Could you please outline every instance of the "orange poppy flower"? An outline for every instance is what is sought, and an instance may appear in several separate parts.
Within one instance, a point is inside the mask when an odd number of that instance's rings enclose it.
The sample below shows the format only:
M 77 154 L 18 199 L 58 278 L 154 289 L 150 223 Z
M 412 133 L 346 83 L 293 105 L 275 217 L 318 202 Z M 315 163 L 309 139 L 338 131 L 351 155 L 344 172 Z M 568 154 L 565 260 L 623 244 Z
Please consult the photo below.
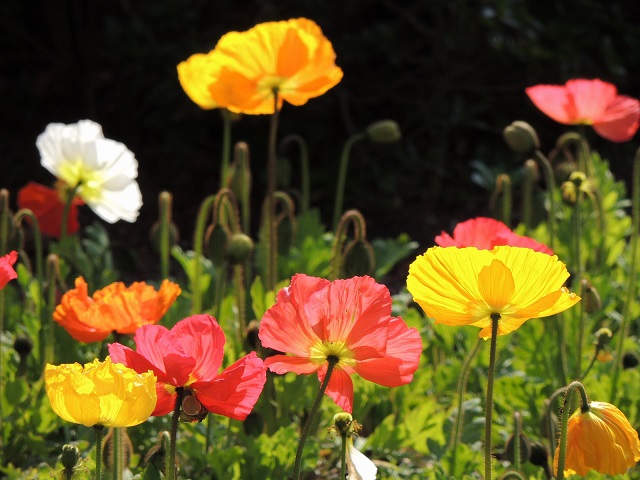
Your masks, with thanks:
M 526 93 L 535 105 L 544 113 L 557 122 L 568 125 L 582 124 L 591 125 L 600 136 L 615 142 L 629 141 L 635 134 L 639 126 L 640 114 L 640 101 L 630 97 L 617 94 L 617 88 L 612 84 L 596 79 L 574 79 L 566 82 L 565 86 L 559 85 L 536 85 L 525 89 Z
M 213 50 L 207 54 L 196 54 L 178 65 L 178 74 L 181 85 L 189 97 L 203 109 L 225 107 L 236 113 L 257 114 L 269 114 L 274 112 L 274 90 L 278 91 L 278 109 L 280 109 L 284 100 L 296 106 L 303 105 L 310 99 L 321 95 L 341 81 L 344 72 L 335 65 L 335 53 L 331 44 L 316 23 L 307 19 L 300 18 L 284 21 L 262 23 L 244 32 L 231 32 L 224 35 Z
M 55 321 L 66 330 L 76 340 L 89 343 L 106 339 L 110 333 L 133 334 L 139 326 L 157 323 L 182 291 L 178 285 L 167 280 L 163 281 L 158 291 L 143 282 L 136 282 L 126 288 L 122 282 L 117 282 L 95 292 L 92 297 L 88 297 L 88 285 L 82 277 L 78 277 L 75 282 L 75 288 L 64 294 L 53 315 Z
M 586 411 L 579 409 L 569 417 L 567 435 L 567 446 L 564 471 L 565 475 L 577 474 L 585 477 L 591 469 L 600 473 L 610 475 L 623 474 L 640 460 L 640 443 L 637 432 L 631 425 L 624 414 L 616 407 L 610 403 L 591 401 Z M 558 470 L 559 445 L 554 458 L 554 472 Z
M 65 205 L 60 191 L 48 187 L 35 182 L 30 182 L 19 190 L 17 198 L 17 203 L 19 208 L 25 208 L 31 210 L 37 218 L 40 231 L 44 234 L 56 238 L 60 238 L 62 229 L 62 218 Z M 85 205 L 80 197 L 75 197 L 72 201 L 69 212 L 67 227 L 67 234 L 73 234 L 77 232 L 80 226 L 78 219 L 78 206 Z

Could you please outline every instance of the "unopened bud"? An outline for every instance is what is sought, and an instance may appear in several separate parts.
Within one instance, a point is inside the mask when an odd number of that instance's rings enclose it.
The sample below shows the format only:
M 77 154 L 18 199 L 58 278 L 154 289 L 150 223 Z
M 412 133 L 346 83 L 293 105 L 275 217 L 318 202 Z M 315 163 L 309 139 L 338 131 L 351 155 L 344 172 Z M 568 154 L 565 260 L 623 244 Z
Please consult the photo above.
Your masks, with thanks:
M 519 436 L 520 440 L 519 451 L 519 459 L 520 463 L 526 463 L 530 458 L 531 452 L 531 448 L 530 443 L 527 437 L 522 432 Z M 514 463 L 515 457 L 515 438 L 513 434 L 508 437 L 505 447 L 505 451 L 503 457 L 511 463 Z
M 227 257 L 231 265 L 234 265 L 242 263 L 249 259 L 253 252 L 254 248 L 254 242 L 248 235 L 241 233 L 235 233 L 230 237 L 227 252 Z
M 375 257 L 372 246 L 366 240 L 358 241 L 354 240 L 346 246 L 343 256 L 343 269 L 346 277 L 372 275 L 375 267 Z
M 80 454 L 79 450 L 77 446 L 72 444 L 65 444 L 62 448 L 62 453 L 60 458 L 63 466 L 65 470 L 72 471 L 77 464 L 80 458 Z
M 252 175 L 250 166 L 248 145 L 244 142 L 239 142 L 235 145 L 234 154 L 234 160 L 232 164 L 229 168 L 230 188 L 240 203 L 248 201 L 251 189 L 252 181 Z
M 597 289 L 587 281 L 585 286 L 583 290 L 583 300 L 584 304 L 585 312 L 589 314 L 595 313 L 600 311 L 602 306 L 601 298 Z
M 226 228 L 219 224 L 208 226 L 205 236 L 205 251 L 207 256 L 217 268 L 225 265 L 229 239 L 229 234 Z
M 635 367 L 639 365 L 639 360 L 637 356 L 630 352 L 628 352 L 623 355 L 622 364 L 624 369 L 636 368 Z
M 18 354 L 21 358 L 27 357 L 31 352 L 33 348 L 33 342 L 29 336 L 23 335 L 19 335 L 14 339 L 13 348 Z
M 577 167 L 574 161 L 562 161 L 557 164 L 554 168 L 554 174 L 556 178 L 559 182 L 567 181 L 570 177 L 572 173 L 576 171 Z
M 510 148 L 516 152 L 521 153 L 528 153 L 540 148 L 540 142 L 537 134 L 531 125 L 523 121 L 515 121 L 503 130 L 503 138 Z
M 374 123 L 368 126 L 365 132 L 368 138 L 375 143 L 393 143 L 399 141 L 401 138 L 401 131 L 399 126 L 395 120 L 383 120 Z
M 151 244 L 155 251 L 159 252 L 161 248 L 161 223 L 157 221 L 152 225 L 149 234 L 149 239 Z M 169 249 L 178 244 L 179 238 L 179 232 L 177 227 L 172 221 L 169 225 L 168 232 Z
M 541 467 L 545 470 L 545 472 L 551 473 L 549 463 L 549 452 L 546 446 L 538 442 L 533 441 L 530 445 L 530 457 L 529 459 L 530 463 L 536 466 Z M 547 478 L 551 478 L 550 474 Z

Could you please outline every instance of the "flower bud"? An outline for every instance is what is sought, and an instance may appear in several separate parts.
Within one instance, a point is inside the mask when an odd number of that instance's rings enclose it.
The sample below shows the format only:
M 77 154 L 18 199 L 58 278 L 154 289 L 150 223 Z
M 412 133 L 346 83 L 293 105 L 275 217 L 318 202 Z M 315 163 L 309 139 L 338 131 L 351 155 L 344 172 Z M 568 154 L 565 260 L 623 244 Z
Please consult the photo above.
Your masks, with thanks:
M 65 444 L 62 448 L 62 453 L 60 458 L 65 470 L 72 471 L 77 464 L 80 458 L 80 454 L 79 450 L 77 446 L 72 444 Z
M 583 290 L 583 300 L 584 304 L 585 312 L 589 314 L 595 313 L 600 311 L 602 306 L 601 298 L 597 289 L 586 280 L 586 284 Z
M 503 137 L 505 141 L 512 150 L 519 153 L 527 153 L 540 148 L 540 142 L 537 134 L 531 125 L 523 121 L 514 121 L 513 123 L 505 128 L 503 132 Z
M 368 126 L 365 132 L 367 136 L 372 142 L 379 143 L 393 143 L 399 141 L 401 138 L 401 131 L 399 126 L 395 120 L 381 120 Z
M 375 257 L 372 246 L 366 240 L 358 241 L 354 240 L 346 246 L 343 256 L 343 269 L 346 277 L 372 275 L 375 267 Z
M 531 447 L 528 438 L 522 432 L 519 436 L 520 440 L 519 451 L 520 463 L 524 463 L 529 461 L 531 453 Z M 515 438 L 512 433 L 507 440 L 504 453 L 500 455 L 500 459 L 506 460 L 513 464 L 515 459 Z
M 13 348 L 17 352 L 21 359 L 27 357 L 31 352 L 33 348 L 33 342 L 29 336 L 23 335 L 19 335 L 14 339 Z
M 227 250 L 227 257 L 231 265 L 234 265 L 242 263 L 249 259 L 253 252 L 254 248 L 254 242 L 248 235 L 241 233 L 235 233 L 230 238 Z
M 239 142 L 235 145 L 234 154 L 234 162 L 230 165 L 229 169 L 230 187 L 235 196 L 241 203 L 249 199 L 252 182 L 252 174 L 249 161 L 249 152 L 248 145 L 244 142 Z
M 599 330 L 595 332 L 596 341 L 595 343 L 597 348 L 601 349 L 610 343 L 612 336 L 612 331 L 608 328 L 604 327 L 599 329 Z
M 531 442 L 530 447 L 530 456 L 529 460 L 531 464 L 541 467 L 547 472 L 547 478 L 552 478 L 551 471 L 549 464 L 549 452 L 546 446 L 538 442 Z
M 229 234 L 227 229 L 221 225 L 217 224 L 208 227 L 205 236 L 205 251 L 207 256 L 217 268 L 225 265 L 229 239 Z
M 624 369 L 636 368 L 635 367 L 639 365 L 639 360 L 637 356 L 630 352 L 628 352 L 623 355 L 622 364 Z
M 149 239 L 152 246 L 155 251 L 158 252 L 160 251 L 161 243 L 161 230 L 160 232 L 161 224 L 158 220 L 152 226 L 149 233 Z M 169 225 L 169 249 L 178 244 L 179 238 L 179 232 L 177 227 L 172 221 Z
M 569 181 L 564 181 L 561 186 L 562 197 L 564 202 L 568 205 L 574 205 L 577 200 L 577 187 L 573 182 Z

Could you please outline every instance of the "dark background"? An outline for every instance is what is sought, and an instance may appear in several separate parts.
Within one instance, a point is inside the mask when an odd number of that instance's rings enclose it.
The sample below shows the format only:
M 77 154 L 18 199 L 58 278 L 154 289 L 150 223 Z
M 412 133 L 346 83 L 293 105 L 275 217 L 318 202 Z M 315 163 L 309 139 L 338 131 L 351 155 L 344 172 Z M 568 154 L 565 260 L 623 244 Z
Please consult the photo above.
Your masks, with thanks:
M 201 111 L 183 92 L 177 79 L 176 65 L 194 53 L 212 50 L 220 36 L 231 30 L 246 30 L 257 23 L 303 16 L 315 20 L 332 43 L 345 78 L 336 87 L 301 108 L 284 105 L 279 134 L 297 133 L 308 139 L 312 165 L 312 205 L 319 208 L 327 224 L 331 218 L 340 150 L 347 137 L 379 119 L 393 118 L 402 126 L 403 142 L 383 148 L 362 143 L 352 152 L 344 208 L 359 208 L 368 220 L 370 236 L 394 237 L 406 231 L 424 247 L 432 245 L 434 235 L 473 215 L 486 214 L 492 173 L 513 172 L 516 184 L 522 159 L 508 150 L 501 138 L 502 129 L 516 118 L 531 122 L 539 132 L 545 152 L 552 148 L 556 137 L 565 130 L 536 110 L 524 93 L 524 87 L 540 83 L 562 83 L 571 78 L 599 78 L 616 84 L 622 94 L 640 97 L 640 15 L 635 1 L 565 0 L 546 1 L 396 0 L 282 0 L 278 1 L 132 0 L 3 0 L 0 18 L 0 132 L 1 186 L 10 189 L 13 203 L 18 189 L 32 179 L 50 185 L 54 178 L 40 165 L 35 140 L 50 122 L 72 123 L 85 118 L 101 123 L 105 136 L 125 143 L 137 156 L 144 205 L 136 225 L 121 222 L 109 227 L 114 244 L 140 252 L 139 262 L 147 262 L 147 233 L 157 214 L 157 194 L 164 189 L 174 193 L 174 217 L 186 248 L 190 246 L 195 215 L 202 199 L 218 189 L 222 123 L 218 111 Z M 244 116 L 234 127 L 232 139 L 248 141 L 252 152 L 255 202 L 262 198 L 268 124 L 267 116 Z M 588 131 L 593 146 L 612 161 L 615 174 L 628 179 L 636 142 L 613 144 Z M 85 208 L 81 220 L 90 222 L 95 216 Z M 297 186 L 298 169 L 293 165 L 293 187 Z

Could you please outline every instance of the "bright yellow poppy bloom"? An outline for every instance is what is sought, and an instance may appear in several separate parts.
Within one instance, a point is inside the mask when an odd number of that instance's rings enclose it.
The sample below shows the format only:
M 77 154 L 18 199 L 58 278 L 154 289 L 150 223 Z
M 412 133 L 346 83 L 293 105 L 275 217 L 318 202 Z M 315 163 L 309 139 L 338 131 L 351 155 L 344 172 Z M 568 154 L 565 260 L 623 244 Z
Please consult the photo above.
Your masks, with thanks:
M 236 113 L 257 114 L 270 114 L 274 112 L 274 90 L 278 91 L 278 110 L 282 107 L 284 100 L 296 106 L 303 105 L 310 99 L 321 95 L 341 81 L 344 72 L 335 65 L 335 53 L 331 44 L 316 23 L 307 19 L 299 18 L 285 21 L 263 23 L 243 32 L 229 32 L 220 39 L 214 50 L 206 54 L 196 54 L 178 65 L 178 74 L 181 85 L 189 97 L 204 110 L 223 106 Z
M 47 363 L 44 375 L 46 391 L 54 412 L 65 420 L 90 427 L 97 425 L 108 427 L 125 427 L 137 425 L 148 419 L 155 407 L 157 399 L 155 375 L 151 372 L 139 374 L 133 370 L 121 364 L 112 363 L 110 357 L 106 357 L 105 361 L 101 362 L 97 359 L 83 366 L 77 363 L 55 366 Z
M 474 247 L 461 248 L 455 247 L 433 247 L 411 264 L 406 287 L 427 315 L 439 323 L 451 326 L 473 325 L 482 329 L 479 336 L 485 339 L 491 337 L 491 316 L 499 315 L 498 336 L 517 330 L 528 319 L 549 316 L 565 310 L 577 303 L 581 298 L 562 286 L 569 276 L 566 266 L 556 257 L 524 248 L 508 246 L 499 246 L 489 250 L 480 250 Z
M 589 410 L 583 412 L 580 408 L 568 420 L 567 445 L 564 474 L 569 475 L 576 474 L 584 476 L 592 469 L 600 473 L 610 475 L 623 474 L 640 460 L 640 443 L 637 432 L 631 425 L 623 413 L 616 407 L 609 403 L 591 401 L 589 405 Z M 554 470 L 557 475 L 559 449 L 559 445 L 554 457 Z

